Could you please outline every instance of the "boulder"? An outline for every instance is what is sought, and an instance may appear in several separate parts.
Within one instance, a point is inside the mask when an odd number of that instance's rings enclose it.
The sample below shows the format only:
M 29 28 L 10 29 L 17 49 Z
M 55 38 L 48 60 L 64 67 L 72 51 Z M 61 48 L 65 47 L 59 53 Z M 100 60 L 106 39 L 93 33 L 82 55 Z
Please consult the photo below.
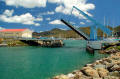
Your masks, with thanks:
M 112 63 L 112 59 L 110 58 L 109 58 L 105 60 L 109 63 Z
M 119 50 L 114 48 L 109 49 L 105 50 L 105 53 L 110 54 L 119 52 Z
M 105 61 L 101 63 L 106 66 L 109 64 L 111 64 L 106 61 Z
M 75 75 L 75 74 L 70 73 L 66 76 L 70 79 L 74 79 Z
M 109 72 L 110 77 L 111 76 L 115 76 L 120 78 L 120 73 L 117 71 L 113 71 L 115 72 Z
M 109 72 L 109 71 L 104 68 L 99 68 L 95 69 L 97 70 L 99 75 L 101 78 L 107 76 Z
M 102 78 L 91 78 L 94 79 L 104 79 Z
M 78 79 L 83 77 L 83 73 L 81 72 L 76 72 L 74 78 L 74 79 Z
M 87 64 L 84 66 L 88 67 L 86 66 L 93 67 L 93 64 Z
M 95 64 L 97 64 L 95 65 L 101 64 L 101 62 L 100 64 L 101 60 L 96 60 Z
M 110 69 L 113 71 L 120 71 L 120 66 L 116 64 Z
M 57 76 L 52 79 L 69 79 L 69 77 L 65 75 L 59 75 L 61 76 Z
M 111 76 L 106 76 L 102 79 L 120 79 L 119 77 Z
M 98 78 L 99 78 L 99 76 L 98 72 L 94 69 L 90 67 L 83 67 L 82 72 L 87 76 Z
M 81 71 L 79 70 L 75 70 L 71 73 L 74 74 L 75 74 Z
M 106 68 L 106 66 L 102 64 L 99 64 L 94 66 L 95 70 L 97 68 Z

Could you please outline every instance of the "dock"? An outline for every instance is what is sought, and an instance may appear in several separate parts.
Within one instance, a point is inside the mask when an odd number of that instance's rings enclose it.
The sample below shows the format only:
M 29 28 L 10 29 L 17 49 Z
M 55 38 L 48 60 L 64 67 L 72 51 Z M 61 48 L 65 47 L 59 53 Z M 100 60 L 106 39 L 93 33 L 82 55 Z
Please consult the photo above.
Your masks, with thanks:
M 13 38 L 9 39 L 4 39 L 0 46 L 2 47 L 5 46 L 35 46 L 48 47 L 60 47 L 64 46 L 63 40 L 59 39 L 53 39 L 47 38 L 49 39 L 44 39 L 30 38 Z
M 19 40 L 31 46 L 35 46 L 48 47 L 60 47 L 64 46 L 63 40 L 57 39 L 21 39 Z

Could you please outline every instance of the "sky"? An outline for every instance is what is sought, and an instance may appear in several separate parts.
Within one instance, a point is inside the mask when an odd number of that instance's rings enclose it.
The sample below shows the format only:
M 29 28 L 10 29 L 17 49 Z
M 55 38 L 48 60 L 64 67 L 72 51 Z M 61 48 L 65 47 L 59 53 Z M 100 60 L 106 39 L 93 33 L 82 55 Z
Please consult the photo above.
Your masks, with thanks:
M 60 21 L 60 19 L 64 19 L 72 24 L 77 27 L 81 27 L 92 26 L 94 23 L 89 20 L 79 13 L 77 10 L 73 9 L 73 6 L 75 6 L 84 12 L 92 18 L 96 20 L 98 22 L 105 25 L 109 25 L 113 27 L 120 25 L 120 5 L 120 0 L 0 0 L 0 29 L 16 29 L 27 28 L 37 32 L 46 31 L 50 30 L 54 28 L 66 29 L 70 29 Z

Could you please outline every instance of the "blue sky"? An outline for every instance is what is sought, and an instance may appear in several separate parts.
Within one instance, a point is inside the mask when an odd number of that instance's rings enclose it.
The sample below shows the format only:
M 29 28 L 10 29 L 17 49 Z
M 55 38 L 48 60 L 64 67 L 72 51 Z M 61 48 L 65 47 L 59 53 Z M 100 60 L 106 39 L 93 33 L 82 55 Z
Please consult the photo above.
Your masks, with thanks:
M 90 16 L 99 22 L 103 24 L 104 24 L 104 17 L 105 19 L 105 24 L 108 25 L 112 26 L 112 27 L 120 25 L 120 5 L 120 0 L 0 0 L 0 27 L 5 28 L 28 28 L 30 29 L 38 32 L 43 31 L 50 30 L 54 28 L 68 29 L 68 27 L 61 23 L 59 20 L 62 18 L 66 20 L 71 22 L 74 25 L 80 27 L 89 26 L 93 24 L 89 20 L 85 19 L 82 15 L 78 14 L 78 11 L 74 10 L 73 11 L 71 15 L 72 6 L 74 5 L 85 12 Z

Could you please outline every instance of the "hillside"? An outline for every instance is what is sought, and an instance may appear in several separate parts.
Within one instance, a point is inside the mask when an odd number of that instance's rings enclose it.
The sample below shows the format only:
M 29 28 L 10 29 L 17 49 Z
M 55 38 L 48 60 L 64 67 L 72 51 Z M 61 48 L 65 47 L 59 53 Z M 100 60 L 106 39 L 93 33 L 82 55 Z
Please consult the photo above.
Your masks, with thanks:
M 33 37 L 40 37 L 38 36 L 46 37 L 50 37 L 63 38 L 80 38 L 80 36 L 73 31 L 71 30 L 64 30 L 56 28 L 52 29 L 52 30 L 39 33 L 35 32 L 33 33 Z M 78 28 L 88 35 L 90 35 L 90 27 L 80 27 L 82 28 Z M 98 30 L 98 36 L 101 36 L 99 37 L 103 36 L 103 32 L 99 29 Z M 116 32 L 120 31 L 119 28 L 120 30 L 120 26 L 119 26 L 115 28 L 114 29 L 115 33 Z M 109 26 L 108 26 L 112 31 L 113 28 Z M 106 35 L 105 34 L 105 36 L 106 36 Z
M 39 33 L 35 32 L 33 33 L 33 37 L 37 37 L 41 36 L 44 37 L 50 37 L 63 38 L 79 38 L 80 36 L 73 31 L 71 30 L 64 30 L 56 28 L 54 29 L 52 29 L 52 30 Z

